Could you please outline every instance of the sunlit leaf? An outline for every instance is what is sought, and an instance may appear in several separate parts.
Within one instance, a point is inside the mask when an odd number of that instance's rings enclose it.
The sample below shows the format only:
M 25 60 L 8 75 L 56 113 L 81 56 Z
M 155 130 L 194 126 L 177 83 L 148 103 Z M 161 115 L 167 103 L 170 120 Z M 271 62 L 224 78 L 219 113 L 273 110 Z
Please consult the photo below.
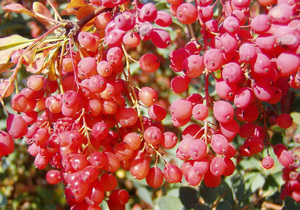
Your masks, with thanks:
M 49 29 L 54 26 L 53 25 L 52 22 L 51 22 L 48 20 L 44 18 L 41 18 L 44 17 L 49 18 L 49 19 L 53 19 L 51 13 L 47 7 L 43 4 L 39 2 L 34 2 L 33 5 L 33 11 L 36 15 L 37 13 L 37 19 L 45 25 L 47 29 Z M 39 17 L 41 16 L 43 17 Z
M 11 3 L 13 4 L 6 5 L 1 8 L 5 11 L 19 13 L 25 14 L 30 16 L 35 17 L 35 14 L 21 5 L 22 4 L 16 3 Z
M 252 184 L 251 185 L 251 191 L 254 192 L 258 189 L 264 185 L 265 181 L 265 177 L 262 176 L 264 175 L 257 173 L 254 174 L 256 175 L 254 179 L 251 180 Z
M 58 46 L 48 51 L 46 54 L 44 52 L 45 59 L 44 63 L 42 67 L 43 68 L 47 67 L 49 64 L 51 62 L 57 58 L 58 50 L 61 48 Z
M 12 52 L 16 50 L 22 49 L 30 45 L 33 41 L 34 40 L 27 39 L 19 35 L 12 35 L 4 38 L 0 38 L 0 63 L 7 63 L 10 57 Z
M 66 8 L 77 8 L 82 7 L 87 5 L 84 0 L 71 0 L 71 1 L 67 6 Z
M 95 18 L 93 18 L 93 19 L 88 22 L 88 23 L 83 26 L 81 30 L 84 31 L 88 31 L 94 26 L 94 22 Z
M 57 76 L 56 73 L 56 69 L 55 64 L 58 54 L 58 47 L 51 59 L 51 61 L 49 65 L 49 69 L 48 78 L 52 81 L 56 80 Z
M 142 187 L 138 187 L 137 192 L 137 194 L 141 199 L 150 204 L 153 205 L 151 195 L 149 191 L 144 187 L 140 186 Z
M 293 122 L 298 125 L 300 125 L 300 113 L 298 112 L 292 112 L 291 115 L 292 119 L 293 117 Z
M 180 198 L 169 196 L 165 196 L 158 199 L 158 205 L 153 209 L 158 210 L 167 210 L 182 209 L 183 207 L 179 199 Z
M 29 64 L 33 63 L 35 58 L 36 53 L 37 53 L 38 48 L 37 44 L 36 46 L 33 46 L 35 47 L 29 50 L 27 49 L 22 55 L 25 61 Z
M 77 14 L 77 10 L 76 10 L 72 8 L 66 8 L 68 9 L 64 9 L 59 13 L 62 13 L 60 14 L 64 16 L 71 15 L 76 15 Z
M 7 63 L 0 64 L 0 73 L 2 73 L 6 71 L 12 67 L 13 66 L 15 65 L 11 62 L 9 62 Z
M 89 6 L 86 6 L 79 8 L 77 13 L 76 16 L 77 19 L 80 20 L 93 12 L 94 12 L 94 8 L 92 6 L 88 5 Z
M 28 72 L 35 74 L 42 71 L 43 70 L 44 58 L 43 56 L 39 57 L 36 57 L 35 61 L 32 63 L 26 68 Z
M 4 38 L 0 38 L 0 51 L 8 49 L 13 47 L 16 46 L 26 43 L 28 43 L 32 42 L 32 40 L 25 38 L 19 35 L 12 35 Z

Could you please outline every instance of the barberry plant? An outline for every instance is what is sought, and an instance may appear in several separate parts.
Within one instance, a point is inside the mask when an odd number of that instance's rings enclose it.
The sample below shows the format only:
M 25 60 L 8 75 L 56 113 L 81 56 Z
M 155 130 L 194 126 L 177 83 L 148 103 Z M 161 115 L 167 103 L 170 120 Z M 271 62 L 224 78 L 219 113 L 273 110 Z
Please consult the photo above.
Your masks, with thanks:
M 277 197 L 295 205 L 290 199 L 300 203 L 299 147 L 300 124 L 299 101 L 300 75 L 300 30 L 299 1 L 239 0 L 168 0 L 164 1 L 114 0 L 71 0 L 61 8 L 58 2 L 49 0 L 42 2 L 33 2 L 31 7 L 6 1 L 1 8 L 6 14 L 15 13 L 29 16 L 41 24 L 40 29 L 35 21 L 31 30 L 32 39 L 16 34 L 0 38 L 0 71 L 3 76 L 0 85 L 0 99 L 6 120 L 6 126 L 0 131 L 0 156 L 3 160 L 14 151 L 16 142 L 24 141 L 37 169 L 46 170 L 45 180 L 52 185 L 63 183 L 65 199 L 70 209 L 101 209 L 107 207 L 111 209 L 139 208 L 120 179 L 120 174 L 125 173 L 134 180 L 144 180 L 149 187 L 157 189 L 183 185 L 179 190 L 180 205 L 174 208 L 213 208 L 228 209 L 249 207 L 249 198 L 256 192 L 254 200 L 258 208 L 282 205 L 282 201 L 262 202 L 267 197 L 271 199 Z M 280 173 L 283 181 L 277 183 L 276 187 L 269 189 L 271 173 Z M 164 210 L 164 199 L 160 199 L 158 206 Z M 22 72 L 26 72 L 26 78 L 20 79 Z M 245 190 L 246 185 L 250 191 Z

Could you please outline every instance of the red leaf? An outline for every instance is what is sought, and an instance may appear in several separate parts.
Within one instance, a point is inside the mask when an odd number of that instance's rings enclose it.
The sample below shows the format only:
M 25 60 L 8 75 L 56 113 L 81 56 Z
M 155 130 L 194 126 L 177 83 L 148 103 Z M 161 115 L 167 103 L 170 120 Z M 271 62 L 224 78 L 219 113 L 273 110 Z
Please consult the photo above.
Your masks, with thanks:
M 15 3 L 11 4 L 10 4 L 2 7 L 3 10 L 5 11 L 18 13 L 27 14 L 27 15 L 35 17 L 34 13 L 24 7 L 21 4 Z

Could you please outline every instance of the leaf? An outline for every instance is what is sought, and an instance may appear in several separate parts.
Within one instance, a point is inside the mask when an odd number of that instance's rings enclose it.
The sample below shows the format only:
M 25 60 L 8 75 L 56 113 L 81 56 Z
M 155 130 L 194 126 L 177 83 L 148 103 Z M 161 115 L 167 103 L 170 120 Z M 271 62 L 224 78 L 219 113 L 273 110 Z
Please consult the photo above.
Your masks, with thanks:
M 229 187 L 228 182 L 227 184 L 223 178 L 221 182 L 221 183 L 218 188 L 218 193 L 220 197 L 223 197 L 223 199 L 231 203 L 233 203 L 234 202 L 232 189 Z
M 55 65 L 55 61 L 57 57 L 57 54 L 56 57 L 53 57 L 51 63 L 50 61 L 49 68 L 48 77 L 51 81 L 55 81 L 57 78 Z
M 155 209 L 156 210 L 167 210 L 182 209 L 183 207 L 183 206 L 180 201 L 177 197 L 169 196 L 164 196 L 160 198 L 159 197 L 157 205 Z
M 38 2 L 34 2 L 33 5 L 33 12 L 39 14 L 48 18 L 52 19 L 52 17 L 51 13 L 47 7 L 43 4 Z
M 107 203 L 104 199 L 104 201 L 100 203 L 102 204 L 100 205 L 102 209 L 103 210 L 109 210 L 109 208 Z
M 88 15 L 94 12 L 94 8 L 90 5 L 86 6 L 79 8 L 77 13 L 76 16 L 77 19 L 80 20 L 84 18 Z
M 86 24 L 82 27 L 82 31 L 88 31 L 94 26 L 94 22 L 95 18 L 94 18 L 91 20 Z
M 32 40 L 25 38 L 19 35 L 12 35 L 4 38 L 0 38 L 0 51 L 8 49 L 19 45 L 27 43 L 32 42 Z
M 30 45 L 33 41 L 34 40 L 27 39 L 19 35 L 12 35 L 4 38 L 0 38 L 0 64 L 7 63 L 13 51 L 21 49 L 26 47 Z
M 35 56 L 37 52 L 38 48 L 38 45 L 35 45 L 37 46 L 33 46 L 35 47 L 29 50 L 26 50 L 22 55 L 24 59 L 29 65 L 33 63 L 35 60 Z
M 138 187 L 137 192 L 137 194 L 141 199 L 149 204 L 153 205 L 151 195 L 149 191 L 144 187 Z
M 71 0 L 71 2 L 65 7 L 68 8 L 79 8 L 87 5 L 84 0 Z
M 218 191 L 217 187 L 213 188 L 207 187 L 203 181 L 200 186 L 200 194 L 202 198 L 203 198 L 206 203 L 212 203 L 216 200 L 217 196 L 217 191 Z
M 51 62 L 55 61 L 57 57 L 58 50 L 60 49 L 60 46 L 58 46 L 54 48 L 50 50 L 49 50 L 46 52 L 44 52 L 45 60 L 43 65 L 42 68 L 46 68 L 50 63 Z
M 32 63 L 28 66 L 27 66 L 26 70 L 31 73 L 35 74 L 42 71 L 43 69 L 42 67 L 44 63 L 44 59 L 45 59 L 42 55 L 41 57 L 37 57 L 33 63 Z
M 195 208 L 195 210 L 210 210 L 212 209 L 208 206 L 203 204 L 197 204 Z
M 36 18 L 42 23 L 46 26 L 47 29 L 51 29 L 53 26 L 52 27 L 52 22 L 42 17 L 50 18 L 48 19 L 53 19 L 51 13 L 47 7 L 43 4 L 38 2 L 34 2 L 33 5 L 33 11 L 37 16 Z
M 21 5 L 22 4 L 17 3 L 13 3 L 2 7 L 3 10 L 5 11 L 19 13 L 25 14 L 30 16 L 35 17 L 35 14 Z
M 298 125 L 300 125 L 300 113 L 298 112 L 293 112 L 290 114 L 293 119 L 293 122 Z
M 284 205 L 283 209 L 288 210 L 299 210 L 300 208 L 299 204 L 292 198 L 288 196 L 286 196 L 284 200 Z
M 180 187 L 179 194 L 180 199 L 182 203 L 185 207 L 186 208 L 194 208 L 197 203 L 198 203 L 197 192 L 194 188 L 190 187 Z
M 7 62 L 7 63 L 0 64 L 0 73 L 2 73 L 8 70 L 9 69 L 13 66 L 15 65 L 11 62 Z
M 72 8 L 65 8 L 67 9 L 63 9 L 60 13 L 62 13 L 60 14 L 64 16 L 71 15 L 76 15 L 77 14 L 77 10 L 76 10 Z
M 245 190 L 245 185 L 243 177 L 240 173 L 238 173 L 234 174 L 232 177 L 231 176 L 229 180 L 231 183 L 232 190 L 235 194 L 237 200 L 242 200 L 243 196 L 244 198 Z
M 233 209 L 232 208 L 231 202 L 230 204 L 228 201 L 223 201 L 219 203 L 218 203 L 216 207 L 216 210 Z
M 274 145 L 278 143 L 282 143 L 283 141 L 283 135 L 282 137 L 281 133 L 279 133 L 275 132 L 273 135 L 270 143 Z
M 251 185 L 251 190 L 253 193 L 258 189 L 264 185 L 265 181 L 265 177 L 263 177 L 263 175 L 259 173 L 254 173 L 256 174 L 255 178 L 251 180 L 252 184 Z
M 0 207 L 5 207 L 7 204 L 7 200 L 6 196 L 1 193 L 0 194 Z

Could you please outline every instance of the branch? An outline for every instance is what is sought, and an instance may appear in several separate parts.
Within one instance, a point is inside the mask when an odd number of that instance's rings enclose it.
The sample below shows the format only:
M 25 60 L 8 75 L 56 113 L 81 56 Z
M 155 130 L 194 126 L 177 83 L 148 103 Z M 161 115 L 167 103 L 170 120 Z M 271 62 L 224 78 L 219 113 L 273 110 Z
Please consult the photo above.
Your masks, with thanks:
M 77 24 L 79 28 L 78 32 L 79 31 L 81 31 L 81 30 L 84 26 L 85 25 L 92 19 L 98 15 L 103 12 L 109 11 L 111 10 L 110 8 L 100 7 L 98 8 L 88 15 L 82 19 L 77 22 Z

